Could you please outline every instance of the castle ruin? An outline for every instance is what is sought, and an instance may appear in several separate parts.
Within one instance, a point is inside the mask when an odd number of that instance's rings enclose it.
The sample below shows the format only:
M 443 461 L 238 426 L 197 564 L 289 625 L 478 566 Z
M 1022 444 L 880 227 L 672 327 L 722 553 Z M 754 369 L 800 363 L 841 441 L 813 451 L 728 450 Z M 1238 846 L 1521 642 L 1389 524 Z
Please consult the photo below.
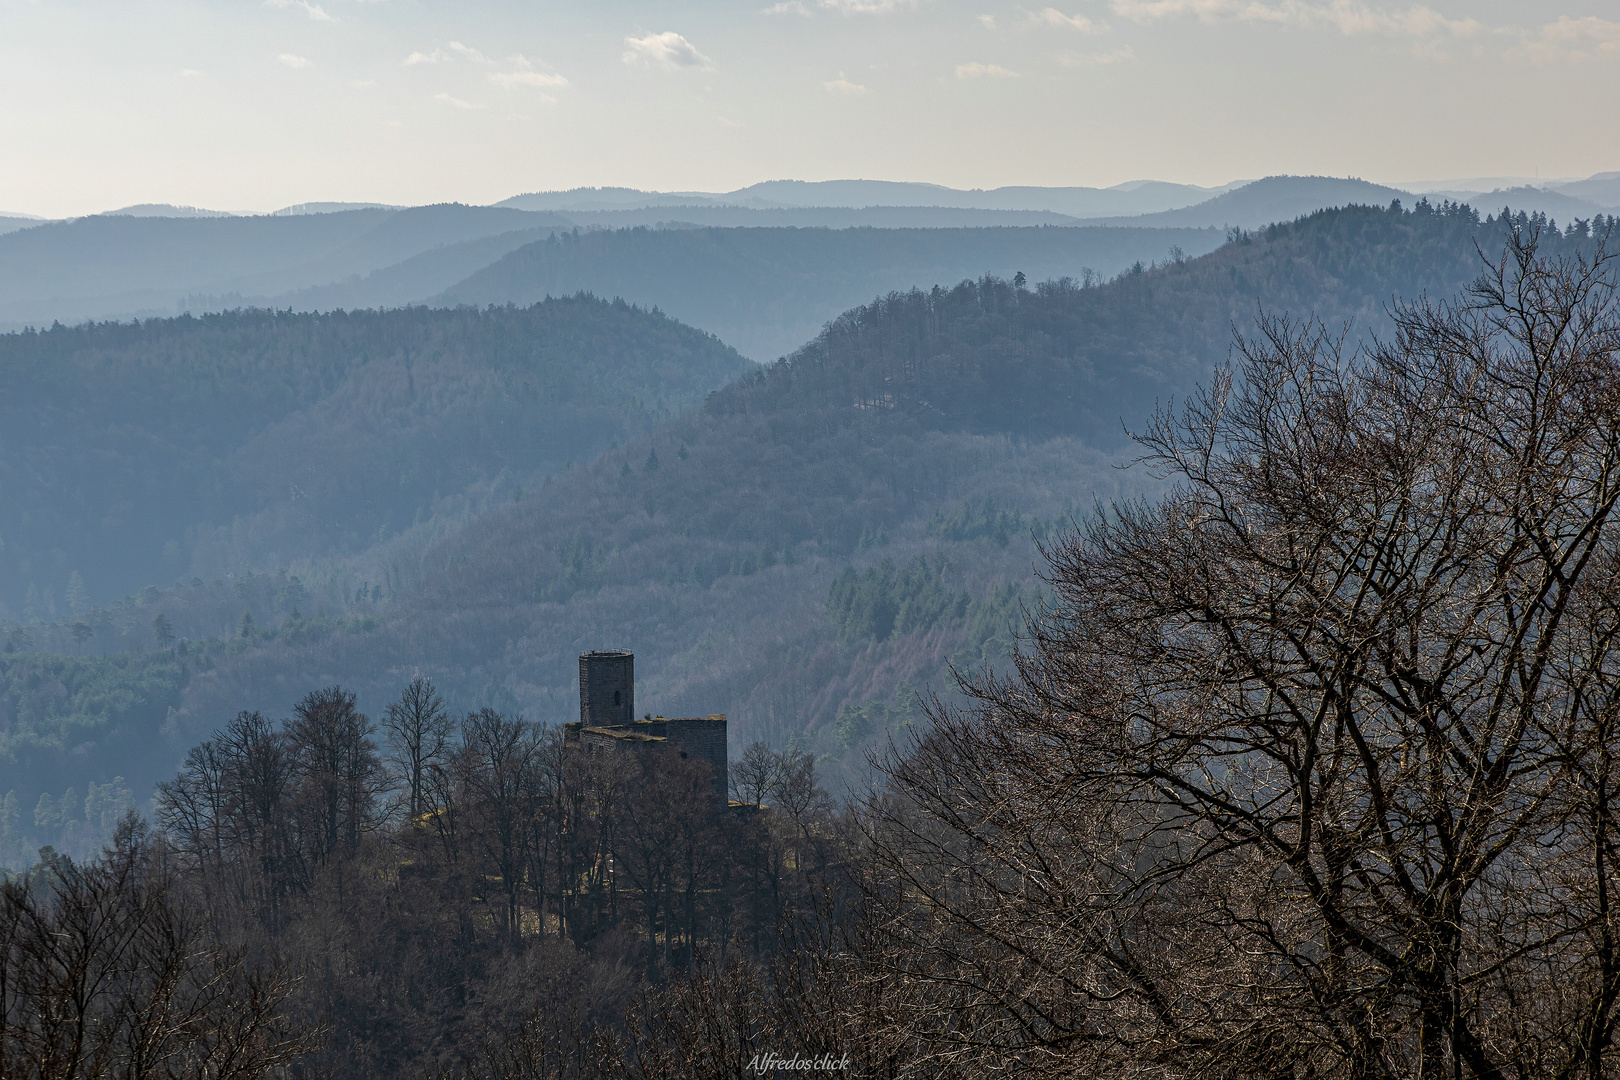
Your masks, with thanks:
M 592 753 L 648 752 L 663 749 L 677 752 L 681 758 L 695 758 L 709 763 L 719 805 L 727 805 L 729 779 L 728 774 L 727 719 L 723 714 L 683 718 L 651 717 L 635 718 L 633 656 L 630 652 L 592 651 L 579 656 L 580 720 L 564 724 L 564 744 Z

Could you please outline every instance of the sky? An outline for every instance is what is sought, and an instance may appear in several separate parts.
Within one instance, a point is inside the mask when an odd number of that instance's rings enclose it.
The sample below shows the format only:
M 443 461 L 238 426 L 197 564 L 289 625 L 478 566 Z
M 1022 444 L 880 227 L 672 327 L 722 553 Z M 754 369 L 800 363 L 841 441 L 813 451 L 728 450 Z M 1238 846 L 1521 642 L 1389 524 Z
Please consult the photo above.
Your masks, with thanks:
M 1501 176 L 1577 177 L 1620 168 L 1620 0 L 1560 0 L 1373 5 L 1347 0 L 1061 0 L 1058 6 L 979 0 L 776 0 L 676 3 L 379 0 L 0 0 L 0 211 L 66 217 L 150 201 L 254 212 L 307 201 L 492 202 L 523 192 L 609 184 L 657 190 L 731 190 L 760 180 L 857 178 L 926 181 L 967 188 L 1013 184 L 1106 186 L 1143 177 L 1205 185 L 1280 173 L 1356 176 L 1382 182 Z

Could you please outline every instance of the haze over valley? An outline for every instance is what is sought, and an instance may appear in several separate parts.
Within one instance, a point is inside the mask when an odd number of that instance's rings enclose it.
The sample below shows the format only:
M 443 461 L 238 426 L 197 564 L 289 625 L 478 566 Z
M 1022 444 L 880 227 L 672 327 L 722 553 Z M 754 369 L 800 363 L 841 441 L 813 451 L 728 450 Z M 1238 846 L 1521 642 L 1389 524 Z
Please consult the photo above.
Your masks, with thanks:
M 687 4 L 0 0 L 0 1080 L 748 1080 L 788 1074 L 871 1080 L 1405 1080 L 1620 1076 L 1620 159 L 1620 22 L 1611 0 L 1065 0 L 812 0 Z
M 641 655 L 648 702 L 668 711 L 726 711 L 741 738 L 814 749 L 840 784 L 860 776 L 863 749 L 917 712 L 919 693 L 951 693 L 947 666 L 1005 662 L 1023 608 L 1040 597 L 1034 543 L 1095 502 L 1153 489 L 1140 470 L 1121 472 L 1135 431 L 1158 405 L 1186 394 L 1226 358 L 1232 335 L 1266 311 L 1307 311 L 1362 338 L 1387 331 L 1392 296 L 1453 295 L 1478 272 L 1476 244 L 1499 243 L 1504 219 L 1422 200 L 1410 206 L 1348 204 L 1256 230 L 1113 226 L 871 228 L 507 226 L 562 212 L 462 207 L 344 209 L 261 217 L 99 217 L 23 230 L 35 273 L 13 263 L 16 292 L 46 297 L 51 258 L 62 280 L 169 280 L 179 289 L 225 274 L 278 284 L 400 260 L 301 295 L 350 291 L 476 257 L 491 260 L 420 304 L 270 306 L 17 332 L 0 339 L 4 354 L 0 616 L 10 670 L 4 741 L 20 806 L 65 786 L 125 782 L 143 800 L 189 744 L 237 707 L 283 710 L 305 684 L 341 682 L 375 705 L 420 667 L 458 704 L 489 703 L 539 718 L 569 713 L 571 656 L 605 640 Z M 881 632 L 853 633 L 828 606 L 832 580 L 848 572 L 883 589 L 926 595 L 926 607 Z M 1303 200 L 1344 183 L 1272 181 L 1214 196 Z

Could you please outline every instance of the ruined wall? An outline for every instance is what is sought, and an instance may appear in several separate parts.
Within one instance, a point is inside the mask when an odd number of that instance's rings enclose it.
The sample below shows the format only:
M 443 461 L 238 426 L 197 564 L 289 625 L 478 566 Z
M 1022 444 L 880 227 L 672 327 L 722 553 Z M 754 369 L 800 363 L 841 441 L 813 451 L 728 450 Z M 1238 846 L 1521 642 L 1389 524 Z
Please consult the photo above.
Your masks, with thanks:
M 722 713 L 704 717 L 636 719 L 634 712 L 633 654 L 626 652 L 590 652 L 579 656 L 580 688 L 580 721 L 565 724 L 564 744 L 581 747 L 591 752 L 627 752 L 664 748 L 709 763 L 719 804 L 724 807 L 728 802 L 729 776 L 727 741 L 727 719 Z
M 712 769 L 717 793 L 721 800 L 727 800 L 729 783 L 728 772 L 727 719 L 722 713 L 700 718 L 670 718 L 665 721 L 665 729 L 668 741 L 687 752 L 691 757 L 707 761 Z
M 727 803 L 729 786 L 726 717 L 720 713 L 706 717 L 692 718 L 659 718 L 637 720 L 621 725 L 586 725 L 577 722 L 565 725 L 565 744 L 580 747 L 590 753 L 610 753 L 667 752 L 706 762 L 710 768 L 717 801 L 723 806 Z

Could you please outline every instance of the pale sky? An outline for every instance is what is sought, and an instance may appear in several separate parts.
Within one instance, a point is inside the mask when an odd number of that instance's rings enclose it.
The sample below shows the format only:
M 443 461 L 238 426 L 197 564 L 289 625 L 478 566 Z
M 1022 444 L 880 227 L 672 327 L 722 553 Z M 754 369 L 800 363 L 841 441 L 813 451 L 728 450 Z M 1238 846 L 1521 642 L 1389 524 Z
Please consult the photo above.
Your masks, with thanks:
M 1351 175 L 1384 182 L 1499 175 L 1581 176 L 1620 168 L 1620 0 L 1365 5 L 1351 0 L 1064 0 L 1057 6 L 978 0 L 810 0 L 670 3 L 486 0 L 0 0 L 0 211 L 69 216 L 147 201 L 258 211 L 310 200 L 489 203 L 520 192 L 594 185 L 722 191 L 774 178 L 920 180 L 967 188 L 1015 184 L 1104 186 L 1143 177 L 1209 185 L 1281 172 Z

